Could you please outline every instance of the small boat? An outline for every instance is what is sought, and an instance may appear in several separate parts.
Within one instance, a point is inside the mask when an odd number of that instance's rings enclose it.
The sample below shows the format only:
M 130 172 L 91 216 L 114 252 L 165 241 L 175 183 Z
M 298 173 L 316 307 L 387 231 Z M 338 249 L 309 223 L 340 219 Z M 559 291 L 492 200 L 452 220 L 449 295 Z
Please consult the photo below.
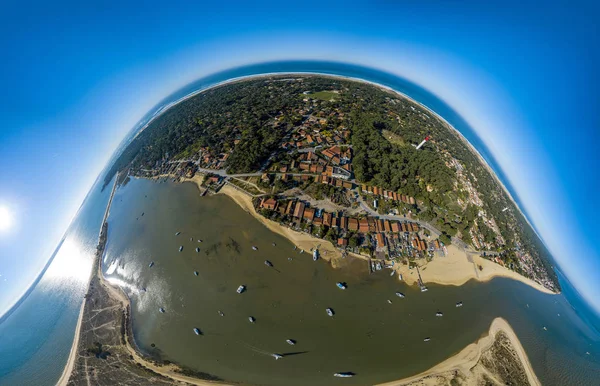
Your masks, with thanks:
M 141 287 L 141 292 L 145 292 L 143 293 L 147 292 L 147 290 L 144 286 L 142 289 Z
M 254 323 L 256 319 L 254 317 L 250 316 L 249 315 L 248 321 L 249 319 L 250 323 Z
M 182 244 L 179 248 L 179 252 L 181 252 L 183 250 L 183 246 Z
M 544 325 L 543 329 L 546 331 L 547 331 L 547 329 Z
M 297 246 L 294 246 L 294 250 L 297 250 Z
M 340 372 L 333 375 L 336 377 L 345 378 L 349 378 L 354 376 L 355 374 L 351 372 Z
M 269 267 L 273 267 L 273 265 L 270 261 L 266 260 L 265 259 L 265 263 L 264 261 L 265 265 L 267 265 Z
M 299 253 L 304 253 L 304 251 L 302 248 Z
M 401 280 L 402 282 L 403 278 L 402 274 L 399 274 L 399 280 Z
M 223 312 L 219 310 L 218 313 L 222 318 L 224 315 L 224 313 Z
M 154 266 L 154 262 L 153 261 L 149 263 L 149 266 L 150 268 Z
M 197 328 L 194 328 L 193 330 L 196 335 L 203 335 L 201 331 Z
M 428 342 L 432 339 L 428 337 L 424 339 L 424 342 Z
M 274 353 L 272 354 L 271 355 L 277 360 L 283 358 L 283 355 Z
M 175 236 L 176 235 L 177 236 L 181 234 L 181 232 L 176 232 Z
M 165 313 L 165 309 L 161 307 L 160 309 L 159 307 L 159 312 L 164 313 Z
M 194 271 L 194 275 L 197 276 L 199 275 L 198 271 Z
M 259 249 L 255 246 L 252 246 L 252 248 L 255 252 L 256 251 Z
M 245 285 L 241 285 L 237 288 L 236 292 L 239 294 L 243 293 L 244 292 L 246 288 Z
M 200 252 L 200 248 L 198 247 L 195 249 L 198 254 Z
M 387 302 L 390 304 L 392 304 L 392 301 L 388 299 Z
M 460 301 L 456 303 L 456 307 L 462 307 L 463 306 L 463 302 L 461 301 Z
M 276 245 L 275 241 L 274 243 L 273 241 L 272 246 L 275 247 Z
M 313 261 L 317 261 L 319 257 L 318 249 L 314 249 L 313 252 Z
M 421 292 L 425 292 L 429 290 L 428 289 L 426 286 L 421 286 Z
M 377 262 L 376 265 L 376 270 L 378 271 L 382 269 L 382 266 L 380 262 Z
M 341 289 L 344 290 L 347 288 L 346 284 L 341 282 L 337 282 L 339 283 L 336 283 L 336 286 Z
M 204 241 L 200 239 L 197 240 L 198 243 L 202 243 Z
M 332 308 L 328 308 L 327 307 L 326 312 L 329 316 L 334 316 L 334 312 Z
M 287 339 L 286 342 L 291 345 L 295 345 L 296 343 L 296 341 L 292 339 Z
M 190 237 L 190 241 L 193 241 L 193 239 L 194 238 Z
M 405 296 L 404 294 L 400 292 L 396 292 L 396 294 L 395 292 L 396 296 L 401 297 L 399 298 L 404 298 Z
M 436 317 L 442 317 L 443 315 L 443 313 L 438 311 L 437 313 L 436 311 Z
M 394 276 L 395 272 L 395 271 L 392 270 L 390 274 L 390 276 Z

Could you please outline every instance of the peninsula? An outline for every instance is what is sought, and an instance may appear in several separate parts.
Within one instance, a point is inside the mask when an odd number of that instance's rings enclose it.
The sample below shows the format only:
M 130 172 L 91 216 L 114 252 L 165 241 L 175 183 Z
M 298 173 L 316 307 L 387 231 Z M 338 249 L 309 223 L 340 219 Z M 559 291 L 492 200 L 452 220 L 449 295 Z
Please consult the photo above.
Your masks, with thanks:
M 487 280 L 500 275 L 524 282 L 546 293 L 560 290 L 546 250 L 500 182 L 464 139 L 431 112 L 398 94 L 373 85 L 339 78 L 311 75 L 263 76 L 220 85 L 180 101 L 150 122 L 123 151 L 105 178 L 107 184 L 117 172 L 115 187 L 133 177 L 196 183 L 202 195 L 225 194 L 272 231 L 284 236 L 300 249 L 312 251 L 335 266 L 344 258 L 367 260 L 372 271 L 391 269 L 398 279 L 427 291 L 427 282 L 458 286 L 472 279 Z M 215 375 L 199 372 L 144 354 L 136 345 L 132 329 L 129 300 L 119 287 L 104 278 L 101 263 L 107 236 L 108 218 L 105 214 L 89 287 L 82 310 L 71 355 L 59 384 L 188 384 L 205 385 L 226 382 Z M 442 363 L 421 374 L 385 385 L 450 384 L 539 384 L 524 351 L 508 323 L 499 318 L 493 321 L 488 334 Z
M 106 176 L 107 183 L 118 170 L 129 176 L 152 178 L 168 176 L 176 180 L 201 178 L 201 194 L 213 194 L 228 186 L 251 196 L 256 213 L 289 229 L 331 242 L 342 255 L 351 254 L 371 259 L 373 270 L 392 266 L 406 280 L 424 286 L 426 282 L 461 284 L 471 278 L 485 280 L 498 275 L 516 278 L 552 292 L 561 291 L 549 253 L 506 190 L 482 158 L 460 134 L 435 114 L 400 94 L 371 84 L 337 77 L 310 75 L 259 76 L 227 83 L 193 95 L 172 106 L 148 124 L 125 149 Z

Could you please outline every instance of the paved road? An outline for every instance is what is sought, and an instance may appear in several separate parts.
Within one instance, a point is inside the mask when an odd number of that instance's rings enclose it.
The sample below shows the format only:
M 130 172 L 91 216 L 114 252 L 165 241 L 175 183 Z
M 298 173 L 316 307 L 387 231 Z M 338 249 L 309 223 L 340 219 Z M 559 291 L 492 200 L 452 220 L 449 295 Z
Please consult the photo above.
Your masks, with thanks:
M 416 220 L 405 216 L 399 215 L 382 215 L 377 212 L 369 207 L 363 200 L 361 195 L 359 193 L 358 197 L 358 201 L 362 209 L 366 211 L 369 215 L 383 219 L 387 220 L 408 221 L 414 222 L 418 224 L 422 227 L 429 230 L 432 234 L 439 238 L 442 232 L 427 222 L 420 220 Z M 455 237 L 452 237 L 452 243 L 459 247 L 464 249 L 468 249 L 469 247 L 465 242 Z
M 429 223 L 421 220 L 417 220 L 401 215 L 382 215 L 369 207 L 364 201 L 359 192 L 358 197 L 358 202 L 362 209 L 372 216 L 387 220 L 406 221 L 414 222 L 418 224 L 423 228 L 428 229 L 431 233 L 437 237 L 439 237 L 442 232 Z M 263 172 L 232 174 L 228 174 L 224 169 L 210 169 L 198 168 L 198 171 L 204 173 L 210 173 L 218 175 L 225 178 L 230 177 L 238 177 L 261 176 Z M 455 237 L 452 237 L 452 243 L 461 248 L 466 250 L 470 250 L 469 246 L 463 241 Z M 271 174 L 280 175 L 284 174 L 293 176 L 296 175 L 307 175 L 318 176 L 318 174 L 300 173 L 268 173 Z M 358 185 L 355 181 L 351 181 Z

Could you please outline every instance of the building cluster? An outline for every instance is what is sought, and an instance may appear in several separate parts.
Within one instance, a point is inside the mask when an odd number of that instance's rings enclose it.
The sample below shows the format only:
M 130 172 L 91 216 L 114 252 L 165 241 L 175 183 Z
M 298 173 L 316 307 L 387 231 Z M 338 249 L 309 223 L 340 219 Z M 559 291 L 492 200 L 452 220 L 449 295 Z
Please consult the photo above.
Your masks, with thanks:
M 320 117 L 310 114 L 291 134 L 288 140 L 282 143 L 281 147 L 286 150 L 309 148 L 318 146 L 323 147 L 345 144 L 349 139 L 350 135 L 350 131 L 344 127 L 332 130 L 324 130 L 323 128 L 327 126 L 328 120 L 326 117 Z M 331 114 L 339 114 L 343 119 L 343 113 L 334 112 Z
M 408 204 L 415 205 L 416 201 L 414 197 L 409 196 L 400 194 L 396 192 L 389 191 L 377 186 L 370 186 L 362 183 L 361 187 L 361 191 L 366 194 L 371 194 L 375 196 L 383 197 L 383 198 L 395 201 L 399 201 Z
M 292 227 L 299 228 L 300 224 L 304 223 L 318 227 L 336 228 L 338 236 L 337 245 L 342 248 L 348 247 L 349 239 L 354 234 L 362 235 L 363 245 L 373 246 L 376 256 L 383 258 L 387 256 L 391 258 L 406 256 L 421 257 L 427 253 L 441 248 L 439 241 L 427 242 L 419 236 L 420 226 L 416 223 L 382 219 L 374 217 L 355 217 L 347 216 L 341 213 L 330 213 L 318 208 L 314 208 L 300 200 L 288 199 L 262 198 L 257 208 L 276 212 L 283 216 L 287 216 Z
M 208 147 L 201 147 L 198 152 L 198 160 L 197 162 L 200 167 L 208 169 L 220 169 L 224 168 L 227 160 L 233 150 L 227 153 L 220 153 L 216 154 Z M 235 139 L 234 144 L 236 144 L 240 141 Z
M 342 150 L 339 146 L 333 146 L 324 150 L 320 154 L 314 151 L 299 152 L 291 162 L 287 163 L 282 163 L 271 168 L 272 172 L 284 173 L 283 180 L 288 178 L 285 174 L 304 173 L 338 179 L 349 180 L 353 177 L 351 161 L 352 157 L 352 152 L 350 148 Z M 332 157 L 329 157 L 333 154 L 340 154 Z M 325 152 L 327 156 L 323 155 Z

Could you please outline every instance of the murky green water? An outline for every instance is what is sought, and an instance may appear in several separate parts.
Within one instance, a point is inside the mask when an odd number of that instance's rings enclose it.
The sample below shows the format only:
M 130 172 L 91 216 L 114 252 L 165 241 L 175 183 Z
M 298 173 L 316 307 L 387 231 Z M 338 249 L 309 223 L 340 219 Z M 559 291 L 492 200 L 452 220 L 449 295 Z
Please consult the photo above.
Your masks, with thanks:
M 118 191 L 111 210 L 108 245 L 104 265 L 107 277 L 123 286 L 133 301 L 133 319 L 136 342 L 144 351 L 229 381 L 270 385 L 371 384 L 403 378 L 423 371 L 453 355 L 485 333 L 495 317 L 502 316 L 512 325 L 523 344 L 540 379 L 546 384 L 593 384 L 600 378 L 597 340 L 570 308 L 563 297 L 543 294 L 520 283 L 506 279 L 497 279 L 485 284 L 470 282 L 460 287 L 430 285 L 426 293 L 407 287 L 385 271 L 369 275 L 365 261 L 347 259 L 343 269 L 333 269 L 324 261 L 313 262 L 310 253 L 299 254 L 288 240 L 271 232 L 225 196 L 200 197 L 194 185 L 133 180 Z M 333 378 L 333 373 L 351 370 L 358 375 L 350 379 Z M 241 283 L 247 286 L 247 292 L 237 295 L 236 290 Z M 340 290 L 334 284 L 340 281 L 348 283 L 348 289 Z M 324 310 L 328 307 L 334 308 L 335 316 L 330 318 Z M 288 354 L 276 362 L 270 353 Z M 401 300 L 393 294 L 402 291 L 407 297 Z M 197 327 L 204 333 L 197 337 L 192 330 Z M 287 345 L 286 339 L 297 340 L 296 346 Z M 458 300 L 465 302 L 462 308 L 454 307 Z M 264 260 L 270 260 L 275 268 L 265 266 Z M 256 324 L 249 323 L 248 316 L 256 317 Z M 444 317 L 435 317 L 437 311 L 443 311 Z M 423 342 L 424 337 L 431 337 L 430 343 Z

